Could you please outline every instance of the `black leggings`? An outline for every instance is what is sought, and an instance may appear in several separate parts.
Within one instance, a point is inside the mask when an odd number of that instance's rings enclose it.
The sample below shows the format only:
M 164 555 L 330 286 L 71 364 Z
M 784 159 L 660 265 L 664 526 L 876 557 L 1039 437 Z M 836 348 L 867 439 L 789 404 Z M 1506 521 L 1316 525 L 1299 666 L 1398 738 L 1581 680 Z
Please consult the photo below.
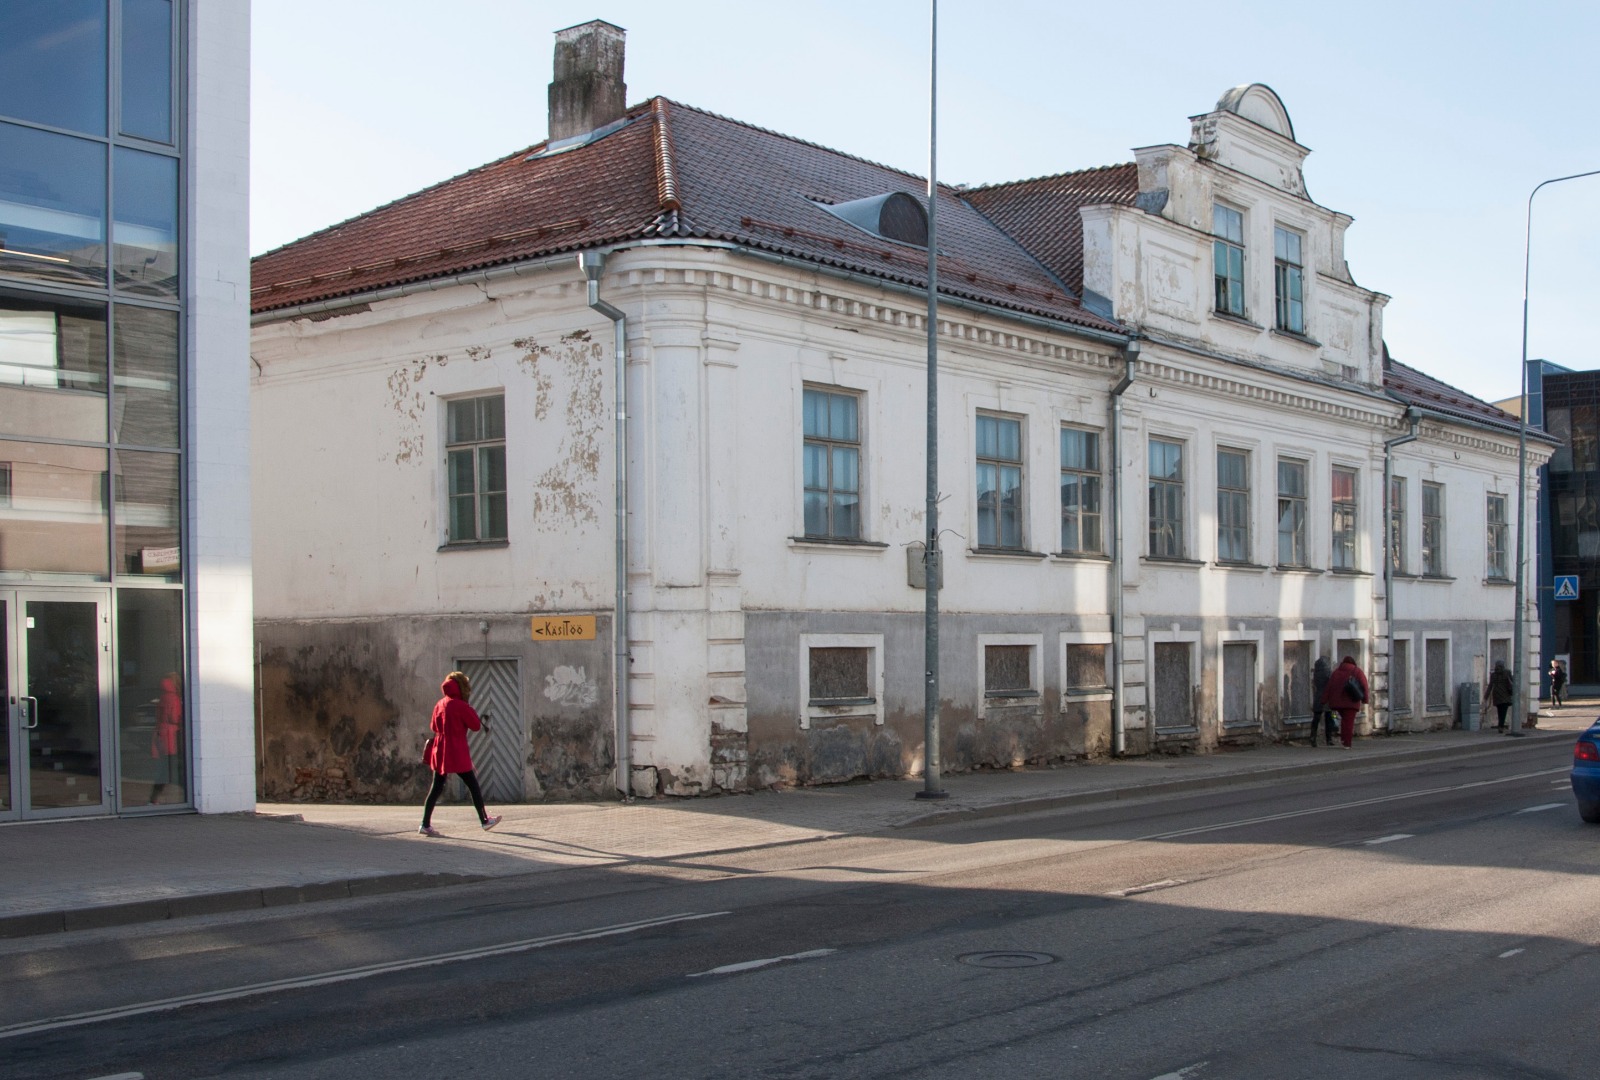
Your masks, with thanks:
M 459 774 L 471 797 L 481 823 L 487 821 L 488 817 L 480 787 L 473 771 L 469 770 Z M 426 799 L 422 824 L 425 828 L 431 824 L 431 817 L 436 804 L 445 786 L 447 774 L 434 772 L 432 784 Z

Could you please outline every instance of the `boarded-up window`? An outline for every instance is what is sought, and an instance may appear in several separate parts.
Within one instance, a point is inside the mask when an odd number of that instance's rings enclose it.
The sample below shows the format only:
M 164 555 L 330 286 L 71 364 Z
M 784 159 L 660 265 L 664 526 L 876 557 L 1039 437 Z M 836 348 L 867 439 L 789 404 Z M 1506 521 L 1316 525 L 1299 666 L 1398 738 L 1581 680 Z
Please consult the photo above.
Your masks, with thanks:
M 1311 643 L 1307 641 L 1290 641 L 1283 644 L 1283 714 L 1285 718 L 1300 718 L 1309 717 L 1312 711 L 1311 654 Z
M 867 703 L 873 701 L 870 678 L 871 648 L 815 647 L 809 650 L 809 689 L 811 702 L 854 702 Z
M 1228 725 L 1246 725 L 1258 722 L 1255 670 L 1256 666 L 1256 645 L 1248 642 L 1229 642 L 1223 644 L 1223 722 Z
M 987 645 L 985 649 L 985 690 L 987 695 L 1020 695 L 1032 692 L 1032 645 Z
M 1510 639 L 1491 639 L 1489 646 L 1489 669 L 1492 671 L 1496 663 L 1503 663 L 1509 671 L 1512 667 L 1512 659 L 1510 655 Z
M 1155 719 L 1158 728 L 1194 727 L 1192 708 L 1191 679 L 1191 646 L 1187 643 L 1158 643 L 1154 644 Z
M 1428 710 L 1443 710 L 1448 707 L 1449 641 L 1445 639 L 1430 639 L 1425 642 L 1425 670 L 1426 690 L 1425 705 Z
M 1358 665 L 1364 666 L 1362 643 L 1359 639 L 1337 639 L 1335 643 L 1336 648 L 1332 666 L 1336 666 L 1347 656 L 1352 657 Z
M 1391 711 L 1398 713 L 1409 713 L 1412 707 L 1411 696 L 1411 674 L 1410 641 L 1406 639 L 1396 639 L 1390 661 L 1389 688 Z
M 1102 689 L 1108 685 L 1106 660 L 1107 648 L 1106 644 L 1067 644 L 1067 686 L 1072 689 Z

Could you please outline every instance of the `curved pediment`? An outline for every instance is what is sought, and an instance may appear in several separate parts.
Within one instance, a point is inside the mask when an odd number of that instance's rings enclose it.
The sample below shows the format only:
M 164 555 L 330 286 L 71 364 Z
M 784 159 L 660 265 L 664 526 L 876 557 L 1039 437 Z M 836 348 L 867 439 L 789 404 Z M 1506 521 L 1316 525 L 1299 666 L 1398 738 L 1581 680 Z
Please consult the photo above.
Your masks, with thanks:
M 1235 87 L 1225 92 L 1218 101 L 1217 110 L 1231 112 L 1291 140 L 1295 140 L 1292 122 L 1280 97 L 1266 84 L 1254 83 Z

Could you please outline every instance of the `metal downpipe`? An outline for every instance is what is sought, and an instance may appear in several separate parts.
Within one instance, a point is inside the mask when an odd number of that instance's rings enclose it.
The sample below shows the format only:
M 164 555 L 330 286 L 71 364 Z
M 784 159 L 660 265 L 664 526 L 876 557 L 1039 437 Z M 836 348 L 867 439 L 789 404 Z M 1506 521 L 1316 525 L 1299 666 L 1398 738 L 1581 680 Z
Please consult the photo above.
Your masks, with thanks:
M 628 523 L 627 513 L 628 467 L 626 373 L 626 315 L 599 297 L 599 280 L 604 268 L 604 253 L 584 251 L 577 259 L 586 276 L 588 306 L 612 321 L 614 330 L 615 366 L 615 568 L 615 579 L 613 665 L 617 787 L 624 801 L 632 800 L 631 721 L 629 710 L 629 678 L 631 666 L 628 611 L 629 597 L 627 569 Z
M 1125 370 L 1121 379 L 1112 389 L 1110 427 L 1112 534 L 1111 556 L 1112 666 L 1113 675 L 1112 696 L 1112 712 L 1113 756 L 1123 756 L 1126 751 L 1125 719 L 1124 715 L 1123 632 L 1124 627 L 1122 465 L 1120 432 L 1122 421 L 1122 397 L 1135 380 L 1140 346 L 1138 340 L 1129 340 L 1123 350 Z

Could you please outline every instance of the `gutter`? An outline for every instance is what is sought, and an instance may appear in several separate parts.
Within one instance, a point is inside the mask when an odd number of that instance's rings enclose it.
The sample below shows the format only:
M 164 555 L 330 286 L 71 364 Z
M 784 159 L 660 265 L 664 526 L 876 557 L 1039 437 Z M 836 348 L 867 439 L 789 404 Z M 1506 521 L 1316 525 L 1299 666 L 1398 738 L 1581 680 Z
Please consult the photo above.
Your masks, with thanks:
M 627 569 L 628 522 L 627 513 L 628 465 L 626 376 L 626 315 L 599 297 L 599 281 L 606 262 L 603 252 L 582 252 L 576 259 L 587 277 L 587 305 L 613 322 L 614 331 L 615 363 L 615 548 L 614 555 L 615 593 L 613 623 L 613 684 L 618 791 L 624 801 L 632 801 L 631 720 L 629 709 L 629 682 L 631 667 L 628 604 L 629 595 Z
M 1394 721 L 1392 679 L 1396 636 L 1394 621 L 1394 554 L 1390 547 L 1392 540 L 1391 533 L 1393 456 L 1392 452 L 1395 447 L 1418 439 L 1422 412 L 1417 406 L 1408 406 L 1404 414 L 1411 426 L 1408 434 L 1387 440 L 1383 444 L 1384 460 L 1382 514 L 1384 573 L 1384 620 L 1388 639 L 1389 675 L 1386 683 L 1389 687 L 1386 726 L 1390 733 L 1394 733 Z M 1313 737 L 1314 739 L 1317 715 L 1313 713 Z M 1408 667 L 1413 661 L 1408 657 Z
M 1135 380 L 1141 346 L 1138 340 L 1130 339 L 1123 349 L 1125 370 L 1121 380 L 1111 389 L 1109 451 L 1111 455 L 1112 563 L 1110 607 L 1112 612 L 1112 714 L 1113 756 L 1122 757 L 1126 752 L 1126 740 L 1124 711 L 1123 630 L 1125 621 L 1123 575 L 1124 562 L 1123 539 L 1122 456 L 1120 446 L 1123 395 Z

